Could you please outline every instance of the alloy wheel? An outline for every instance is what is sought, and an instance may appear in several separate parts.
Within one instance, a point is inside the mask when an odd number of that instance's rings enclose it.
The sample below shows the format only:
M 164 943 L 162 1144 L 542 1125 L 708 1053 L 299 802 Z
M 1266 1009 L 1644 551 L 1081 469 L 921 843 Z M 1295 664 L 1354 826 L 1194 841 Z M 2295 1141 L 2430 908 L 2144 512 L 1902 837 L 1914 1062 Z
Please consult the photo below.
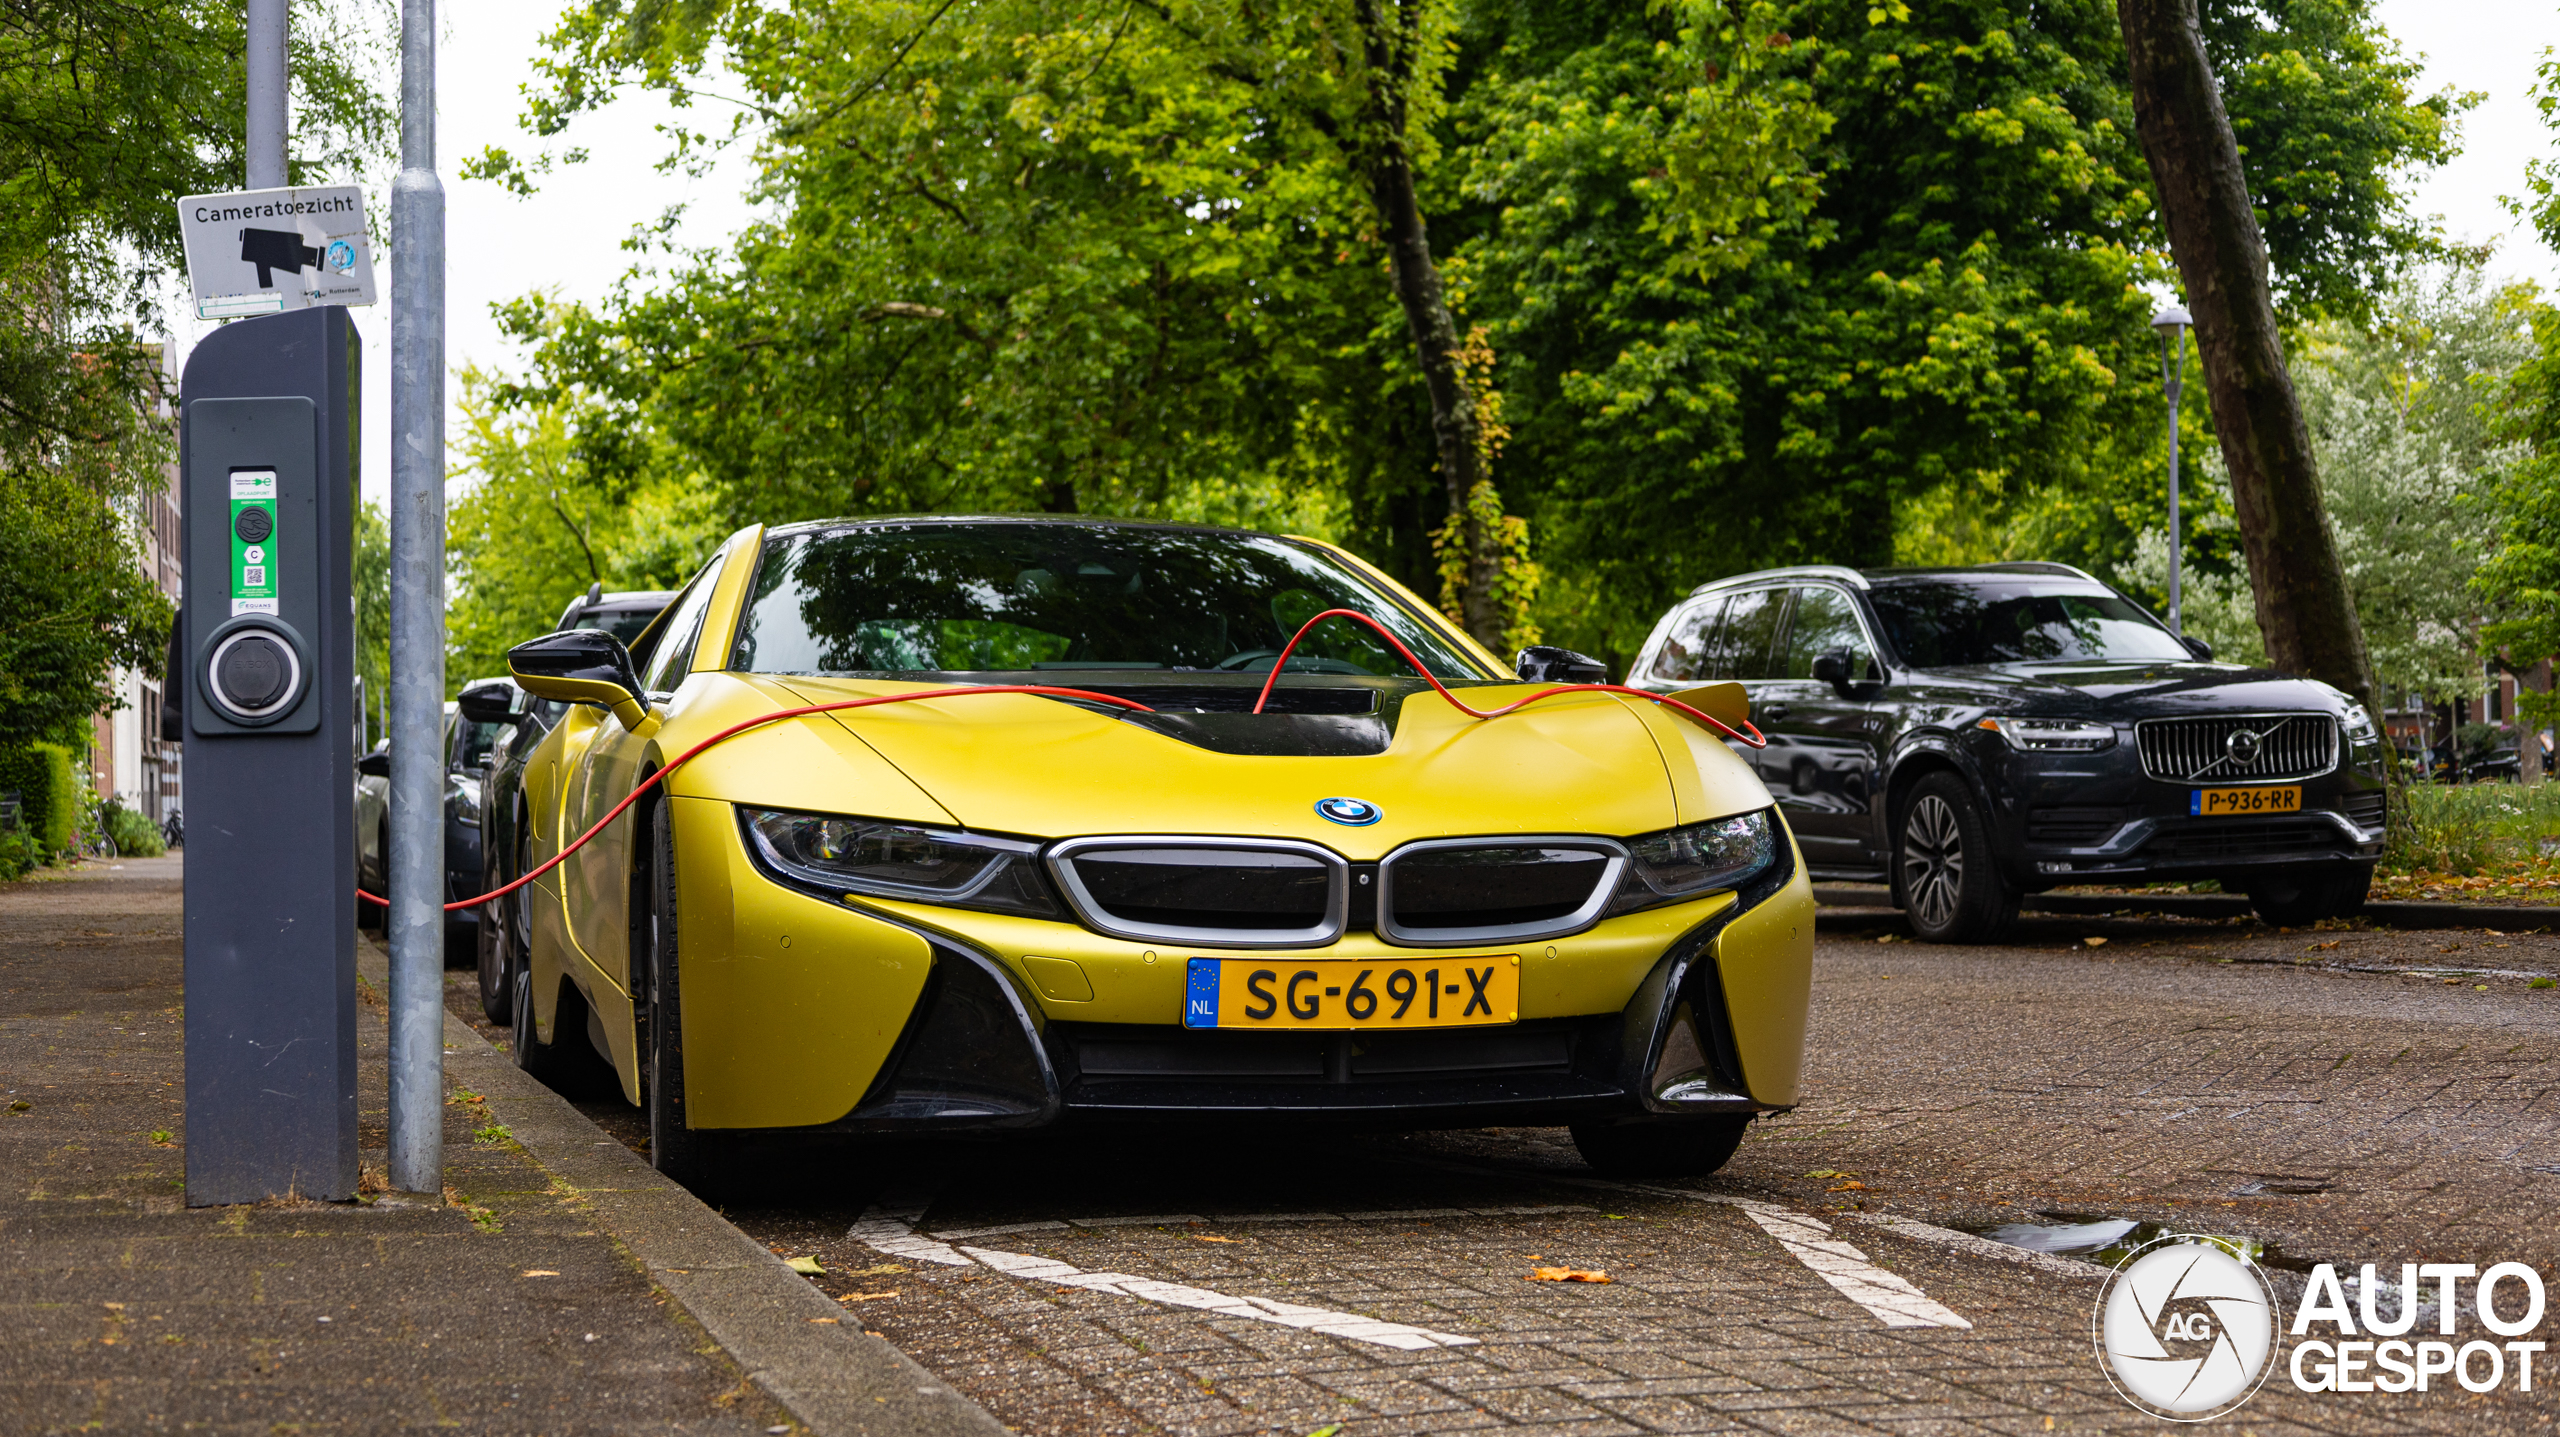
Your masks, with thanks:
M 1963 879 L 1964 854 L 1961 832 L 1951 805 L 1935 793 L 1924 794 L 1913 806 L 1906 819 L 1902 868 L 1903 882 L 1911 912 L 1929 929 L 1942 929 L 1952 922 L 1959 902 Z

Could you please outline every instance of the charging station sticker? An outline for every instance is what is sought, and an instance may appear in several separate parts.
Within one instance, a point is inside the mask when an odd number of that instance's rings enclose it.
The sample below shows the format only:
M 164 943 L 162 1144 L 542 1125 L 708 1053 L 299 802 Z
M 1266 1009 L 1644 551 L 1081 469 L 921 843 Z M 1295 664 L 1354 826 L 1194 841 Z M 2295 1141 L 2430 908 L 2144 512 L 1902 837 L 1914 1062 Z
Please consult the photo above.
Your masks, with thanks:
M 230 614 L 234 617 L 247 614 L 277 615 L 279 611 L 276 566 L 277 475 L 273 470 L 237 470 L 230 474 L 231 591 Z

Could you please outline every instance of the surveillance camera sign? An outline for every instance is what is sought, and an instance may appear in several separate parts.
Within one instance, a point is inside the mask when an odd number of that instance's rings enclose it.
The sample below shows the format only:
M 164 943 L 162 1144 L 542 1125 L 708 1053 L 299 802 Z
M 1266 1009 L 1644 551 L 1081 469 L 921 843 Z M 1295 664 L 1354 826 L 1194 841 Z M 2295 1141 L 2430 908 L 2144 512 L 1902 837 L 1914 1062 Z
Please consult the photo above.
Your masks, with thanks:
M 361 187 L 331 186 L 188 196 L 178 203 L 187 263 L 198 318 L 211 319 L 263 314 L 326 305 L 371 305 L 377 300 Z

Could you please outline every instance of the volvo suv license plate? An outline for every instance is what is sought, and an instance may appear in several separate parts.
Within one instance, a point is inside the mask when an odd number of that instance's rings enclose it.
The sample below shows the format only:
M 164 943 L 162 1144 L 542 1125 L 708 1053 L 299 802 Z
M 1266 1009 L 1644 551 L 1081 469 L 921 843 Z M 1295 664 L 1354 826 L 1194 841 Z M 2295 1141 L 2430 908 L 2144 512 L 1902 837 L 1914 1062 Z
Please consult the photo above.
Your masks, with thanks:
M 1188 1028 L 1288 1030 L 1457 1027 L 1507 1024 L 1517 1020 L 1520 969 L 1517 955 L 1453 955 L 1417 961 L 1243 959 L 1189 958 L 1183 1023 Z
M 2298 784 L 2289 786 L 2199 789 L 2192 791 L 2190 813 L 2195 816 L 2217 816 L 2300 812 L 2302 805 L 2302 789 Z

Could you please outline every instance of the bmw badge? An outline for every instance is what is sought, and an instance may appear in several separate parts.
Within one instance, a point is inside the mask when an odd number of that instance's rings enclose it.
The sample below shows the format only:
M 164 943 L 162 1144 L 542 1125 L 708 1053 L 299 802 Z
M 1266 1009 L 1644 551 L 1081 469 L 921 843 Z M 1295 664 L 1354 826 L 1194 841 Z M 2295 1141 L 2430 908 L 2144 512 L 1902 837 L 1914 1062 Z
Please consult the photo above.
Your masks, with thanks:
M 1314 805 L 1316 813 L 1330 821 L 1347 826 L 1367 826 L 1377 823 L 1384 815 L 1379 807 L 1366 801 L 1347 797 L 1329 797 L 1319 801 Z

